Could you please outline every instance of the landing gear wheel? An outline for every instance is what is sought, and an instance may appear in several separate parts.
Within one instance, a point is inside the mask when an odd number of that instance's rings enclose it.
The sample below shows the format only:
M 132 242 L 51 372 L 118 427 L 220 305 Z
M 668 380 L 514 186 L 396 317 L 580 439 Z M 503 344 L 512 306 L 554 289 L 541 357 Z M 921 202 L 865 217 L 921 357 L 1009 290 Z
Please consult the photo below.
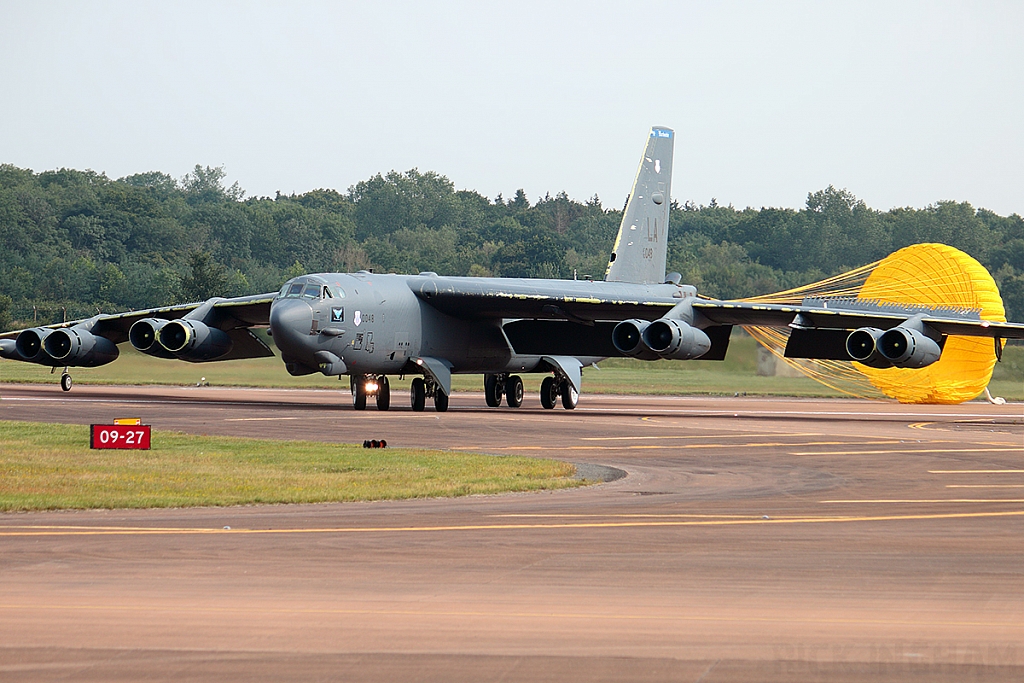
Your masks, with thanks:
M 496 407 L 500 406 L 503 393 L 501 388 L 501 384 L 497 375 L 489 374 L 484 374 L 484 381 L 485 400 L 488 407 Z
M 519 408 L 522 404 L 524 391 L 521 377 L 513 375 L 506 380 L 505 387 L 506 401 L 508 406 L 512 408 Z
M 353 379 L 352 390 L 353 408 L 358 411 L 365 410 L 367 399 L 364 377 L 357 377 Z
M 71 390 L 73 382 L 72 378 L 70 374 L 64 373 L 61 377 L 60 381 L 60 385 L 63 391 L 67 392 Z
M 558 396 L 558 386 L 554 377 L 548 376 L 542 382 L 540 392 L 541 405 L 545 409 L 554 409 Z
M 419 412 L 423 411 L 425 407 L 426 392 L 425 381 L 421 378 L 417 377 L 412 380 L 411 387 L 411 405 L 413 410 Z
M 561 398 L 563 407 L 568 410 L 574 410 L 578 404 L 579 394 L 567 380 L 561 385 Z
M 434 399 L 435 410 L 438 412 L 447 412 L 449 405 L 449 396 L 439 389 L 441 388 L 435 388 Z
M 385 376 L 381 376 L 378 380 L 378 389 L 376 397 L 376 403 L 378 411 L 386 411 L 390 408 L 391 398 L 389 379 Z

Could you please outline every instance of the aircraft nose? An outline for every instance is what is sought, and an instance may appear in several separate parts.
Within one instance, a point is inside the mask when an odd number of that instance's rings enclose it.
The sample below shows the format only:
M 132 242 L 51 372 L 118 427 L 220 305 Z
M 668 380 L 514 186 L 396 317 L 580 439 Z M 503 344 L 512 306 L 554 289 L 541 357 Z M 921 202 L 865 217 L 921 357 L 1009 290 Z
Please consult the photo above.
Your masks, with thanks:
M 278 300 L 272 305 L 270 315 L 270 327 L 275 344 L 285 352 L 296 354 L 303 348 L 303 342 L 308 339 L 312 324 L 313 314 L 312 308 L 304 301 L 299 298 L 289 300 Z

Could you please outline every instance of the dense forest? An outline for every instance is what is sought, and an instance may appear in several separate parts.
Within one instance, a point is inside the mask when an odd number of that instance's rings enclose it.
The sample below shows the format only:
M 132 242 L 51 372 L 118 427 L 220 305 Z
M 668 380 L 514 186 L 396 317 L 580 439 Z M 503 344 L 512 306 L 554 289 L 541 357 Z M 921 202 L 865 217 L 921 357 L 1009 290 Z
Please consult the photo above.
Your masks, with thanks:
M 237 184 L 225 188 L 223 168 L 197 167 L 180 180 L 156 171 L 113 180 L 95 171 L 62 170 L 38 172 L 0 164 L 0 330 L 115 311 L 276 290 L 285 279 L 304 272 L 374 270 L 378 272 L 416 273 L 425 270 L 451 275 L 573 278 L 602 277 L 622 213 L 620 208 L 605 208 L 597 196 L 581 203 L 561 192 L 532 203 L 521 189 L 510 199 L 457 190 L 448 178 L 433 172 L 391 172 L 361 181 L 344 192 L 322 189 L 298 195 L 247 198 Z M 940 202 L 926 208 L 871 209 L 849 192 L 831 187 L 809 194 L 804 208 L 753 208 L 672 203 L 668 267 L 711 297 L 740 297 L 780 290 L 874 261 L 903 246 L 919 242 L 942 242 L 965 250 L 986 266 L 999 284 L 1010 319 L 1024 321 L 1024 221 L 1018 214 L 1004 217 L 966 203 Z

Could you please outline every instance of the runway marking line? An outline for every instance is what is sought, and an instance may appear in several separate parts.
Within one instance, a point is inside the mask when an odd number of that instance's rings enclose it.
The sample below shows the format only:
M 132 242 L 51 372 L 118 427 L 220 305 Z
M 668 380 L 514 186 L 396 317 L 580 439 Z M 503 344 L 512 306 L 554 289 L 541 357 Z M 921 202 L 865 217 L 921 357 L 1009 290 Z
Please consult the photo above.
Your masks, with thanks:
M 4 527 L 26 529 L 22 531 L 0 531 L 0 537 L 88 536 L 137 535 L 235 534 L 248 535 L 379 533 L 435 532 L 442 531 L 493 531 L 664 527 L 764 525 L 933 520 L 1008 517 L 1024 517 L 1024 510 L 971 513 L 943 513 L 900 515 L 854 516 L 815 516 L 765 519 L 761 518 L 737 519 L 546 523 L 528 524 L 482 524 L 394 527 L 360 527 L 267 529 L 170 528 L 78 527 L 47 528 L 22 525 Z M 820 501 L 820 503 L 908 502 L 963 502 L 954 500 L 914 501 L 884 501 L 851 500 L 847 501 Z M 980 502 L 1020 503 L 1024 500 L 993 500 Z
M 235 607 L 215 607 L 207 605 L 157 604 L 142 605 L 50 604 L 0 603 L 0 610 L 59 610 L 83 612 L 87 611 L 138 612 L 229 614 L 304 614 L 311 615 L 431 617 L 522 618 L 596 619 L 614 621 L 758 623 L 857 624 L 909 626 L 925 626 L 1021 628 L 1018 622 L 1004 621 L 937 620 L 830 618 L 793 617 L 789 615 L 776 617 L 696 615 L 679 614 L 663 615 L 610 613 L 606 612 L 593 613 L 554 611 L 548 612 L 528 611 L 488 612 L 477 610 L 400 609 L 302 608 L 280 608 L 259 606 L 248 609 Z
M 522 446 L 477 446 L 467 445 L 451 447 L 460 450 L 485 449 L 489 451 L 533 451 L 626 450 L 687 450 L 710 449 L 766 448 L 787 447 L 830 446 L 884 445 L 906 443 L 897 439 L 889 440 L 861 442 L 841 441 L 825 441 L 801 443 L 797 444 L 786 442 L 711 443 L 666 445 L 653 444 L 646 445 L 611 446 L 593 445 L 549 446 L 526 445 Z M 878 453 L 930 452 L 947 452 L 946 450 L 930 451 L 910 450 L 912 451 L 897 450 L 893 451 L 830 451 L 818 453 L 790 453 L 790 455 L 820 455 Z M 913 446 L 922 444 L 949 443 L 958 443 L 950 440 L 929 440 L 925 442 L 917 442 L 906 445 Z M 955 451 L 950 452 L 978 452 L 984 450 L 1018 450 L 1024 453 L 1024 449 L 1000 448 L 998 449 L 975 449 Z
M 792 452 L 788 455 L 801 456 L 844 455 L 902 454 L 951 453 L 961 453 L 968 454 L 988 452 L 1014 452 L 1024 454 L 1024 449 L 1015 447 L 999 447 L 995 448 L 926 449 L 874 450 L 848 451 L 826 451 Z M 818 444 L 805 444 L 809 445 L 820 445 Z
M 840 504 L 861 503 L 884 504 L 939 503 L 1024 503 L 1024 499 L 965 499 L 848 499 L 826 500 L 819 501 L 819 503 L 826 504 Z
M 945 488 L 1024 488 L 1024 484 L 1010 484 L 1006 485 L 998 484 L 986 484 L 982 485 L 946 485 Z
M 976 469 L 974 470 L 928 470 L 928 474 L 979 474 L 1002 473 L 1024 473 L 1024 469 Z
M 662 435 L 633 436 L 595 437 L 580 437 L 581 441 L 608 441 L 682 439 L 691 439 L 706 438 L 710 439 L 725 438 L 756 438 L 779 437 L 779 433 L 754 434 L 742 432 L 715 434 Z M 825 435 L 818 433 L 785 433 L 780 435 L 792 438 L 813 436 L 818 437 Z

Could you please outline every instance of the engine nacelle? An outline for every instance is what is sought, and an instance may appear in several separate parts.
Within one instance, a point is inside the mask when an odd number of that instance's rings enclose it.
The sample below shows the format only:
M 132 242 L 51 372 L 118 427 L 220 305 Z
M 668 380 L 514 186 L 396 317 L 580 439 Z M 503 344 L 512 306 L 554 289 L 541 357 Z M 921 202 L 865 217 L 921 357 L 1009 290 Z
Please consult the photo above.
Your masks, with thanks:
M 698 358 L 708 352 L 711 347 L 710 338 L 702 330 L 695 328 L 680 320 L 666 318 L 662 318 L 650 323 L 642 333 L 642 341 L 650 349 L 663 358 L 677 360 L 686 360 Z
M 621 354 L 642 360 L 657 360 L 660 356 L 647 347 L 643 340 L 643 333 L 651 323 L 645 320 L 633 319 L 620 322 L 612 330 L 612 344 Z
M 3 358 L 15 360 L 21 360 L 21 357 L 17 350 L 16 341 L 12 339 L 0 339 L 0 358 Z
M 107 338 L 93 333 L 81 327 L 76 326 L 70 328 L 53 330 L 43 341 L 44 351 L 55 360 L 67 366 L 88 367 L 97 367 L 111 362 L 118 357 L 119 351 L 116 344 Z
M 145 354 L 161 358 L 172 359 L 176 356 L 159 344 L 158 335 L 161 330 L 168 321 L 164 319 L 154 318 L 147 318 L 136 321 L 129 330 L 129 341 L 135 349 Z
M 878 339 L 877 346 L 879 353 L 894 366 L 902 368 L 920 368 L 930 365 L 939 359 L 941 355 L 941 347 L 933 340 L 920 331 L 899 326 L 886 330 Z
M 54 331 L 46 328 L 33 328 L 22 331 L 15 340 L 15 348 L 21 360 L 46 365 L 55 366 L 61 364 L 48 355 L 43 346 L 43 341 Z
M 885 368 L 892 367 L 892 363 L 882 355 L 878 348 L 878 341 L 885 332 L 879 328 L 864 327 L 851 332 L 846 341 L 846 350 L 851 359 L 873 368 Z
M 195 362 L 207 361 L 222 357 L 230 352 L 233 344 L 229 335 L 220 329 L 212 328 L 197 320 L 186 319 L 168 321 L 158 332 L 158 340 L 161 346 L 179 359 Z

